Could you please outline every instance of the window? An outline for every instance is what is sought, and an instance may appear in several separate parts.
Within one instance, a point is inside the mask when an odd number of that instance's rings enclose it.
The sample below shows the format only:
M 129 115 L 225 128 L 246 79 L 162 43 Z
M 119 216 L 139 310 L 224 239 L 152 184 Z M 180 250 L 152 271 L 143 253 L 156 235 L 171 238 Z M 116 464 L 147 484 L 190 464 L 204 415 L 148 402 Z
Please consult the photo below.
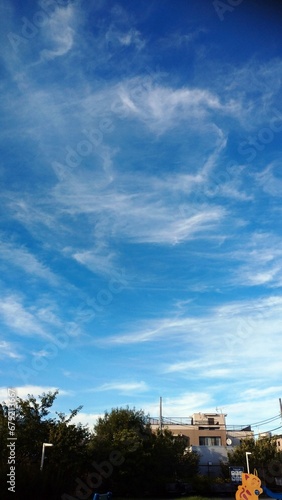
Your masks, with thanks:
M 199 437 L 199 445 L 202 446 L 221 446 L 221 437 L 212 437 L 208 436 L 210 437 Z

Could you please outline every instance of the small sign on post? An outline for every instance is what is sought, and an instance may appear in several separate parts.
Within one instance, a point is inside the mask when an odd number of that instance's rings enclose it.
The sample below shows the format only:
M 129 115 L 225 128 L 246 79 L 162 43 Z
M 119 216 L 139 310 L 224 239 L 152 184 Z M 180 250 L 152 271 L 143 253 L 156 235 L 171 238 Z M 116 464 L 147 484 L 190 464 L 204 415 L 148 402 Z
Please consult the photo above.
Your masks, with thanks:
M 244 471 L 244 467 L 242 466 L 230 466 L 229 469 L 230 474 L 231 482 L 237 483 L 241 483 L 242 481 L 242 474 Z

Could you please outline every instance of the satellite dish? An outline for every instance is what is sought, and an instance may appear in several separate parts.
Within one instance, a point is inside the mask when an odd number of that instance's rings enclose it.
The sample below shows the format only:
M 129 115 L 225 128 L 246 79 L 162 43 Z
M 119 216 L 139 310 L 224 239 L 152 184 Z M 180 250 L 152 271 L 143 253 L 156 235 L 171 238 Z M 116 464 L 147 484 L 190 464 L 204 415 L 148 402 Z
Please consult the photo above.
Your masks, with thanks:
M 232 445 L 232 441 L 229 437 L 226 441 L 226 443 L 228 446 Z

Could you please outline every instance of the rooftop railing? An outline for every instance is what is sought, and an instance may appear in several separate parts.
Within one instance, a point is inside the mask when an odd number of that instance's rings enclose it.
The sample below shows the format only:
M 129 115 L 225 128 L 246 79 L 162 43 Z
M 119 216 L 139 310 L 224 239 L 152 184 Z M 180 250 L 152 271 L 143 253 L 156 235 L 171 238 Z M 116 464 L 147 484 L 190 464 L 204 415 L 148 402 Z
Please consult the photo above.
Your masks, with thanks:
M 192 418 L 190 417 L 162 417 L 162 425 L 192 425 Z M 160 425 L 160 421 L 159 417 L 149 417 L 149 423 L 152 425 Z
M 188 425 L 203 426 L 216 427 L 225 428 L 226 432 L 231 431 L 235 432 L 237 431 L 252 432 L 251 425 L 227 425 L 223 423 L 218 423 L 218 420 L 212 424 L 204 419 L 201 421 L 193 421 L 192 417 L 162 417 L 162 426 L 171 425 Z M 160 417 L 149 417 L 147 422 L 153 425 L 160 425 Z

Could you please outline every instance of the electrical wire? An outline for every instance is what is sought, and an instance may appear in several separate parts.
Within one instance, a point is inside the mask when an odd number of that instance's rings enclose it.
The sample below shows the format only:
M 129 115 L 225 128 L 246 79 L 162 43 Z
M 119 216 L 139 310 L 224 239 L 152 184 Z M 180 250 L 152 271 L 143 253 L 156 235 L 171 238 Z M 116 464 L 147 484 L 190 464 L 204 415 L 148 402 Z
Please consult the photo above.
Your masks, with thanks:
M 263 431 L 263 433 L 254 433 L 253 436 L 258 436 L 262 434 L 271 433 L 274 431 L 275 431 L 282 428 L 282 425 L 276 428 L 272 429 L 271 429 L 267 431 Z
M 268 423 L 270 422 L 278 419 L 281 418 L 281 414 L 279 414 L 277 415 L 261 421 L 250 424 L 249 425 L 253 426 L 257 426 Z

